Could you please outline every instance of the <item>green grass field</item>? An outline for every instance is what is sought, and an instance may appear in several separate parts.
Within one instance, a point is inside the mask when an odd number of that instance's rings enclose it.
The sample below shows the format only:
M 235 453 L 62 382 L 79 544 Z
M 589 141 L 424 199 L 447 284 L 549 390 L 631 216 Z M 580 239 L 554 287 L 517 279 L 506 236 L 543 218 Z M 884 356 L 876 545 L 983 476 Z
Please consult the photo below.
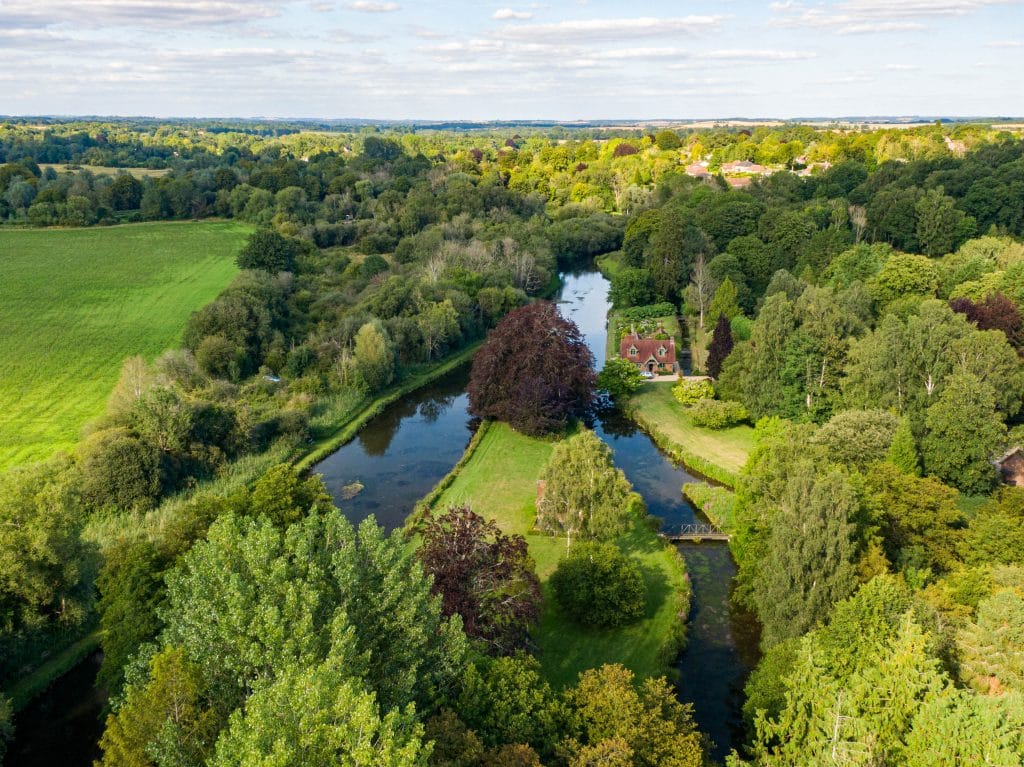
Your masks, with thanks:
M 565 551 L 565 539 L 531 533 L 534 521 L 537 481 L 551 453 L 553 443 L 521 435 L 502 423 L 494 423 L 449 488 L 443 493 L 435 507 L 439 510 L 456 503 L 468 503 L 477 512 L 495 521 L 507 533 L 525 534 L 543 586 L 544 608 L 536 636 L 541 664 L 547 679 L 558 688 L 574 683 L 582 670 L 607 663 L 620 662 L 642 677 L 665 674 L 666 666 L 665 648 L 681 628 L 680 606 L 688 604 L 689 584 L 674 551 L 664 545 L 647 524 L 639 522 L 616 543 L 637 560 L 645 576 L 648 598 L 646 618 L 628 627 L 602 631 L 584 628 L 568 620 L 557 607 L 547 581 Z
M 171 169 L 125 168 L 88 165 L 69 165 L 62 163 L 40 163 L 39 167 L 44 170 L 51 168 L 59 173 L 68 172 L 76 172 L 86 170 L 96 175 L 115 175 L 121 171 L 125 171 L 137 179 L 161 177 L 169 173 Z
M 86 229 L 0 230 L 0 365 L 0 470 L 22 462 L 41 459 L 77 443 L 83 424 L 101 413 L 126 357 L 139 354 L 149 359 L 178 344 L 188 315 L 214 298 L 238 271 L 233 257 L 244 242 L 250 228 L 236 223 L 198 223 L 162 223 Z
M 629 407 L 647 429 L 658 433 L 654 435 L 661 442 L 680 447 L 686 453 L 695 455 L 731 474 L 736 474 L 745 464 L 754 442 L 754 430 L 749 426 L 743 425 L 720 430 L 713 430 L 695 426 L 684 408 L 672 395 L 672 382 L 653 382 L 644 384 L 629 402 Z M 695 466 L 698 471 L 702 468 Z

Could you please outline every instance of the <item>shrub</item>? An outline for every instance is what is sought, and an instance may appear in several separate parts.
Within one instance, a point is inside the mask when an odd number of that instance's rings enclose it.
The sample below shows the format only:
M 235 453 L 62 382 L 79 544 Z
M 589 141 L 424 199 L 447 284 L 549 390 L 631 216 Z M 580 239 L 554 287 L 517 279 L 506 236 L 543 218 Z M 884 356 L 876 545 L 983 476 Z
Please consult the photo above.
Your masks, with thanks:
M 614 545 L 606 543 L 580 543 L 573 547 L 568 556 L 561 561 L 551 577 L 551 584 L 558 603 L 573 619 L 582 624 L 604 628 L 619 626 L 634 622 L 643 616 L 645 609 L 645 588 L 639 567 Z
M 748 419 L 749 414 L 745 407 L 740 403 L 732 401 L 723 401 L 711 399 L 701 399 L 688 410 L 694 424 L 701 427 L 713 429 L 721 429 L 733 426 Z
M 122 429 L 111 429 L 93 434 L 81 447 L 82 492 L 91 505 L 98 508 L 110 505 L 122 509 L 130 509 L 136 506 L 148 507 L 158 496 L 161 490 L 160 451 L 156 446 Z
M 672 392 L 675 399 L 685 406 L 691 406 L 704 399 L 712 399 L 714 396 L 714 390 L 710 381 L 704 379 L 696 380 L 692 380 L 682 379 L 673 388 Z
M 635 320 L 654 319 L 667 316 L 673 316 L 677 313 L 675 305 L 669 302 L 660 303 L 642 306 L 637 306 L 625 309 L 620 312 L 620 316 L 627 320 Z

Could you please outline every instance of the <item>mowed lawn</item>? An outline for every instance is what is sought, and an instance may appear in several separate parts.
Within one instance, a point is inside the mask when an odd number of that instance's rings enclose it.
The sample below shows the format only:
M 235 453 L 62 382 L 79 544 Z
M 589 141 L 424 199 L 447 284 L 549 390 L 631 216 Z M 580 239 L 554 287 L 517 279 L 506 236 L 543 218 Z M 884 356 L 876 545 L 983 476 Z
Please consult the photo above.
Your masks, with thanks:
M 694 425 L 686 410 L 672 395 L 673 382 L 652 382 L 643 384 L 637 393 L 630 398 L 630 405 L 638 409 L 639 415 L 672 442 L 733 473 L 738 473 L 745 463 L 754 443 L 754 430 L 750 426 L 742 425 L 720 430 L 707 429 Z
M 178 346 L 188 315 L 214 298 L 238 271 L 233 258 L 244 243 L 250 228 L 233 222 L 142 224 L 81 229 L 0 230 L 0 466 L 0 470 L 22 462 L 46 458 L 57 450 L 70 448 L 79 440 L 83 424 L 101 413 L 126 357 L 139 354 L 151 359 L 163 351 Z
M 547 581 L 566 549 L 565 539 L 533 533 L 537 481 L 551 453 L 553 443 L 521 435 L 502 423 L 493 424 L 451 486 L 445 491 L 434 508 L 439 511 L 453 504 L 468 503 L 476 512 L 495 521 L 505 532 L 525 535 L 543 585 L 544 609 L 535 639 L 539 647 L 538 655 L 547 679 L 557 688 L 573 684 L 581 671 L 607 663 L 621 663 L 643 677 L 666 673 L 663 646 L 685 617 L 680 615 L 679 593 L 689 596 L 689 584 L 674 551 L 665 546 L 645 522 L 639 522 L 616 543 L 636 559 L 643 572 L 647 587 L 648 605 L 644 620 L 627 627 L 609 630 L 586 629 L 567 619 L 558 608 Z

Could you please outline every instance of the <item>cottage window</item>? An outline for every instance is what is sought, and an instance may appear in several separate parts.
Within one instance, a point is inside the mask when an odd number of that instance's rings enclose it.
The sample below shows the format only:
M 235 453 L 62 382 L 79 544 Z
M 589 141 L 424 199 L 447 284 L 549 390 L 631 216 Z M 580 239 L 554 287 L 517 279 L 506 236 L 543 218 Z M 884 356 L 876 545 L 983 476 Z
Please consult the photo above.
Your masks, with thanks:
M 666 353 L 666 350 L 664 346 L 660 346 L 658 350 L 658 356 L 664 357 Z
M 631 346 L 629 349 L 629 356 L 633 357 L 637 356 L 638 352 L 638 350 L 635 346 Z

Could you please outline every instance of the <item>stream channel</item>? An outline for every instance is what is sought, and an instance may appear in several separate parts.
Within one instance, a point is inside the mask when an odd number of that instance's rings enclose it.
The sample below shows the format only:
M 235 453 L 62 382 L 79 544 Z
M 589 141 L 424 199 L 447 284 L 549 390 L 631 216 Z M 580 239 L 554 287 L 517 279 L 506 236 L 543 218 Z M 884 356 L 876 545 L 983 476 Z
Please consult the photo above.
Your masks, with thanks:
M 477 423 L 467 413 L 468 366 L 408 395 L 369 422 L 355 439 L 315 466 L 340 507 L 354 524 L 372 513 L 386 529 L 400 527 L 419 499 L 447 474 L 462 455 Z M 686 648 L 678 660 L 680 700 L 693 703 L 696 723 L 715 743 L 714 757 L 720 761 L 742 738 L 742 686 L 757 657 L 756 625 L 731 607 L 729 594 L 736 566 L 725 543 L 679 544 L 693 587 Z M 96 756 L 104 698 L 92 685 L 99 659 L 98 652 L 63 677 L 16 716 L 16 738 L 8 749 L 7 765 L 88 767 Z M 697 479 L 662 453 L 644 432 L 619 414 L 603 414 L 594 424 L 595 432 L 611 447 L 615 462 L 645 500 L 649 513 L 671 526 L 706 520 L 681 496 L 681 485 Z M 564 274 L 559 299 L 562 313 L 576 322 L 599 364 L 605 356 L 608 281 L 598 272 L 592 269 Z M 359 481 L 364 488 L 350 499 L 344 487 Z

